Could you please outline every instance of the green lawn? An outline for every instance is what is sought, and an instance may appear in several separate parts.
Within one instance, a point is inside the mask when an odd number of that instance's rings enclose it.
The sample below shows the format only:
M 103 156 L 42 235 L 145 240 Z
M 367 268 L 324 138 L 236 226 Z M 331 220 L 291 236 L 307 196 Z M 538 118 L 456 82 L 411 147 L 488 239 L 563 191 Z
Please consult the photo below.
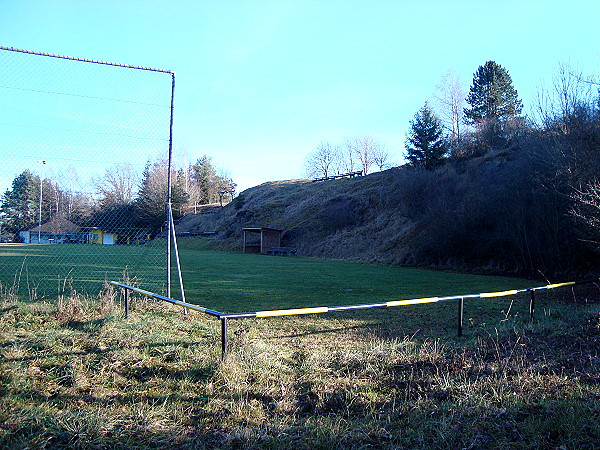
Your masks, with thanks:
M 600 408 L 598 344 L 600 329 L 597 286 L 582 285 L 572 290 L 556 290 L 564 299 L 540 292 L 535 322 L 528 321 L 526 296 L 468 300 L 465 304 L 465 336 L 456 338 L 456 302 L 266 319 L 230 320 L 228 358 L 221 362 L 219 321 L 195 311 L 183 316 L 180 308 L 133 295 L 129 318 L 125 318 L 118 292 L 107 288 L 100 296 L 83 297 L 73 292 L 56 302 L 21 300 L 0 291 L 0 448 L 279 448 L 598 448 L 600 441 Z M 310 306 L 367 303 L 406 298 L 496 291 L 538 284 L 527 280 L 438 272 L 381 265 L 291 257 L 277 257 L 201 250 L 199 241 L 181 241 L 181 258 L 189 301 L 226 312 Z M 91 258 L 103 256 L 100 269 L 120 281 L 121 265 L 136 248 L 121 246 L 17 246 L 0 246 L 2 257 L 27 266 L 31 277 L 45 273 L 29 263 L 59 257 L 58 251 L 69 250 L 71 265 L 90 281 L 98 269 Z M 102 280 L 87 283 L 99 290 Z
M 264 310 L 373 303 L 405 299 L 498 291 L 529 286 L 536 283 L 521 279 L 461 274 L 395 266 L 299 257 L 282 257 L 204 250 L 198 240 L 182 240 L 180 244 L 180 256 L 187 301 L 222 312 L 248 312 Z M 0 247 L 3 268 L 0 280 L 6 291 L 18 281 L 21 299 L 42 298 L 49 300 L 70 289 L 94 295 L 99 292 L 104 281 L 124 281 L 154 292 L 164 293 L 164 248 L 158 244 L 151 246 L 47 245 L 5 244 Z M 442 311 L 448 311 L 449 304 L 394 308 L 394 316 L 406 321 L 423 322 L 425 314 L 430 314 L 432 322 Z M 466 303 L 467 311 L 477 308 L 479 316 L 496 317 L 512 299 L 473 300 Z M 355 313 L 341 313 L 347 316 L 354 314 L 361 318 L 384 317 L 380 311 Z M 173 269 L 172 297 L 179 298 L 176 273 Z M 526 302 L 522 298 L 518 307 L 525 312 Z M 124 279 L 125 266 L 130 279 Z
M 426 297 L 487 292 L 530 286 L 536 282 L 512 278 L 471 275 L 376 264 L 297 257 L 281 257 L 242 253 L 195 250 L 182 248 L 180 255 L 187 301 L 223 312 L 236 312 L 316 306 L 347 305 Z M 177 295 L 174 288 L 173 296 Z
M 200 313 L 181 314 L 181 309 L 136 296 L 127 320 L 114 291 L 107 290 L 97 300 L 73 296 L 55 303 L 35 301 L 22 302 L 0 295 L 0 448 L 100 448 L 179 449 L 186 448 L 261 449 L 380 448 L 384 449 L 499 448 L 600 448 L 600 401 L 598 343 L 600 331 L 598 289 L 578 290 L 564 292 L 566 300 L 540 301 L 538 319 L 532 323 L 516 315 L 526 304 L 502 314 L 500 298 L 468 305 L 467 312 L 478 320 L 468 322 L 464 338 L 455 335 L 456 302 L 345 313 L 230 321 L 228 358 L 220 361 L 219 321 Z M 495 315 L 484 323 L 480 309 L 495 306 Z M 265 262 L 272 258 L 257 256 L 248 260 Z
M 460 274 L 387 265 L 300 257 L 285 257 L 203 250 L 200 242 L 183 240 L 180 244 L 180 256 L 187 301 L 221 312 L 249 312 L 265 310 L 374 303 L 405 299 L 498 291 L 535 285 L 533 281 L 513 278 Z M 421 330 L 432 336 L 456 335 L 456 302 L 441 302 L 432 304 L 319 314 L 320 318 L 329 322 L 327 328 L 374 327 L 385 333 L 397 333 L 400 329 L 409 333 Z M 513 314 L 526 316 L 528 306 L 527 297 L 507 299 L 466 300 L 465 305 L 465 324 L 499 323 L 504 317 L 510 307 Z M 273 321 L 273 327 L 300 331 L 311 324 L 316 317 L 290 317 Z M 171 296 L 179 299 L 179 292 L 174 282 Z M 323 324 L 320 320 L 315 323 L 314 330 L 322 330 Z
M 127 277 L 132 280 L 137 280 L 154 289 L 161 289 L 164 285 L 164 245 L 158 241 L 139 246 L 68 244 L 0 244 L 0 284 L 5 291 L 11 290 L 16 293 L 23 299 L 52 299 L 63 293 L 74 289 L 78 292 L 96 296 L 104 281 L 115 279 L 122 280 Z

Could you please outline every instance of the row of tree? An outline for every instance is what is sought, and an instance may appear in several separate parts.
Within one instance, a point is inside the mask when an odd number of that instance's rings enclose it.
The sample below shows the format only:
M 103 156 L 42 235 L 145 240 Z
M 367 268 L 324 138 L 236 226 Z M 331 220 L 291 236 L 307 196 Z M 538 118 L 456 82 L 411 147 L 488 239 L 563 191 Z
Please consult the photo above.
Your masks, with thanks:
M 438 104 L 445 113 L 445 123 L 434 111 L 427 101 L 415 115 L 406 137 L 405 156 L 408 162 L 414 166 L 420 166 L 431 169 L 441 164 L 451 152 L 455 156 L 480 154 L 494 147 L 505 145 L 516 130 L 524 125 L 525 120 L 521 115 L 523 105 L 513 84 L 511 76 L 505 68 L 493 61 L 488 61 L 477 69 L 473 77 L 472 85 L 466 98 L 461 97 L 463 92 L 455 75 L 450 74 L 445 79 L 446 86 L 439 86 Z M 476 141 L 477 152 L 470 151 L 464 136 L 469 136 Z M 461 132 L 463 124 L 471 127 L 468 133 Z M 461 106 L 466 102 L 471 107 L 465 108 Z
M 390 167 L 391 158 L 390 154 L 385 147 L 371 136 L 365 135 L 347 139 L 342 144 L 333 144 L 328 141 L 323 141 L 305 158 L 305 174 L 310 178 L 318 178 L 347 173 L 361 171 L 363 175 L 367 175 L 375 165 L 380 170 Z
M 101 176 L 94 180 L 95 193 L 84 193 L 61 187 L 59 182 L 25 170 L 13 180 L 11 187 L 0 197 L 0 218 L 5 241 L 9 233 L 16 240 L 18 231 L 26 229 L 54 217 L 63 217 L 80 225 L 108 229 L 143 228 L 155 234 L 165 221 L 165 206 L 168 194 L 168 171 L 167 162 L 163 160 L 148 164 L 141 175 L 129 163 L 112 166 Z M 237 186 L 227 174 L 215 167 L 210 157 L 205 155 L 194 163 L 171 172 L 171 204 L 175 216 L 182 215 L 200 205 L 229 202 L 235 195 Z
M 462 146 L 464 134 L 462 125 L 470 126 L 471 133 L 476 132 L 479 138 L 486 137 L 488 147 L 495 146 L 509 128 L 513 128 L 522 122 L 521 114 L 523 107 L 508 71 L 494 61 L 488 61 L 475 72 L 472 85 L 466 97 L 459 81 L 455 73 L 449 72 L 437 90 L 436 100 L 446 120 L 442 120 L 427 102 L 415 115 L 406 138 L 406 160 L 413 165 L 422 165 L 429 169 L 439 165 L 452 150 L 458 153 Z M 360 170 L 366 175 L 373 165 L 382 170 L 390 166 L 391 157 L 387 150 L 371 136 L 363 136 L 347 140 L 339 146 L 326 141 L 321 142 L 305 159 L 305 174 L 310 177 L 322 177 Z M 465 102 L 469 104 L 471 108 L 463 108 Z
M 415 223 L 411 236 L 412 259 L 405 262 L 460 267 L 492 267 L 534 275 L 589 270 L 591 262 L 600 260 L 600 107 L 599 82 L 566 65 L 559 66 L 549 90 L 539 90 L 532 117 L 523 116 L 523 105 L 508 70 L 493 61 L 488 61 L 475 71 L 471 86 L 466 90 L 453 71 L 448 72 L 436 90 L 436 96 L 416 112 L 406 136 L 404 156 L 408 163 L 389 187 L 382 187 L 390 203 L 385 205 Z M 376 145 L 364 145 L 357 139 L 338 146 L 322 141 L 306 159 L 307 175 L 318 177 L 349 171 L 356 167 L 352 162 L 370 158 L 373 165 Z M 366 158 L 360 151 L 369 148 Z

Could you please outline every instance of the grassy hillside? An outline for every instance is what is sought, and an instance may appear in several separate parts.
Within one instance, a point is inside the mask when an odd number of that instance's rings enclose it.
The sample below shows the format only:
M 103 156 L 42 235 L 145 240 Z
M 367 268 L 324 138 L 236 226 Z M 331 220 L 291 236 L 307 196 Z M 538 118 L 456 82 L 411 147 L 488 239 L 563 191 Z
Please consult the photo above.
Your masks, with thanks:
M 297 247 L 301 255 L 354 259 L 369 261 L 400 262 L 406 258 L 401 254 L 393 254 L 388 249 L 394 246 L 411 228 L 410 222 L 405 218 L 392 219 L 382 206 L 386 201 L 383 186 L 388 185 L 394 177 L 394 169 L 358 179 L 345 179 L 314 183 L 309 180 L 297 180 L 266 183 L 245 191 L 232 203 L 211 213 L 185 217 L 179 221 L 178 232 L 192 232 L 217 231 L 215 246 L 240 250 L 243 242 L 242 230 L 243 226 L 267 226 L 285 229 L 282 245 Z
M 557 181 L 557 175 L 545 165 L 543 155 L 515 148 L 509 150 L 491 151 L 482 156 L 449 160 L 442 167 L 429 171 L 407 167 L 399 167 L 357 178 L 315 182 L 299 180 L 266 183 L 243 192 L 230 204 L 203 214 L 185 216 L 178 224 L 178 232 L 216 232 L 211 238 L 205 238 L 213 247 L 240 250 L 242 246 L 242 228 L 246 226 L 267 226 L 284 229 L 282 245 L 296 247 L 299 255 L 414 265 L 435 268 L 559 278 L 596 274 L 600 261 L 600 254 L 587 245 L 569 213 L 572 207 Z

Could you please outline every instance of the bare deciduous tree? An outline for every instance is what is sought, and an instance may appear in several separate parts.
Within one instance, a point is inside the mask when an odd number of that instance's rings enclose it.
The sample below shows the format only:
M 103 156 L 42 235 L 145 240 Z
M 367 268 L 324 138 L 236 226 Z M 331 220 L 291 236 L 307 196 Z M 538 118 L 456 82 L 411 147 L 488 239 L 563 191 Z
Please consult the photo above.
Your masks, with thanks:
M 97 191 L 100 195 L 100 204 L 103 209 L 111 206 L 128 204 L 132 203 L 140 180 L 139 176 L 134 169 L 132 165 L 128 164 L 119 164 L 111 167 L 107 169 L 104 175 L 101 179 L 95 181 L 95 186 Z
M 374 162 L 375 154 L 380 151 L 380 145 L 372 136 L 366 135 L 355 138 L 350 142 L 355 156 L 357 159 L 364 175 L 368 174 L 371 166 Z
M 596 179 L 591 182 L 583 189 L 576 189 L 571 195 L 574 205 L 571 210 L 571 214 L 582 224 L 586 231 L 586 240 L 599 250 L 600 248 L 600 180 Z
M 354 172 L 357 167 L 357 159 L 355 154 L 354 145 L 354 140 L 347 138 L 344 143 L 341 150 L 340 155 L 341 166 L 340 167 L 343 172 Z
M 373 162 L 379 169 L 381 171 L 391 167 L 391 155 L 383 145 L 379 145 L 373 153 Z
M 461 126 L 466 95 L 466 88 L 454 68 L 450 68 L 442 77 L 440 81 L 436 86 L 436 91 L 433 97 L 438 110 L 438 114 L 449 134 L 449 138 L 453 148 L 461 141 Z
M 305 171 L 307 176 L 312 178 L 327 177 L 339 171 L 340 152 L 338 147 L 333 146 L 329 141 L 323 141 L 318 144 L 314 151 L 308 155 L 305 161 Z
M 391 157 L 388 151 L 378 142 L 373 137 L 368 135 L 346 139 L 341 146 L 336 146 L 327 141 L 323 141 L 306 157 L 305 164 L 305 172 L 307 176 L 315 178 L 326 177 L 333 175 L 355 172 L 359 170 L 365 175 L 368 174 L 372 166 L 376 165 L 380 171 L 390 166 Z
M 552 85 L 550 89 L 538 88 L 537 92 L 536 107 L 536 118 L 540 125 L 548 127 L 558 127 L 560 131 L 565 132 L 568 126 L 568 122 L 582 105 L 593 104 L 595 92 L 593 88 L 593 84 L 585 80 L 580 69 L 566 63 L 559 63 L 552 79 Z

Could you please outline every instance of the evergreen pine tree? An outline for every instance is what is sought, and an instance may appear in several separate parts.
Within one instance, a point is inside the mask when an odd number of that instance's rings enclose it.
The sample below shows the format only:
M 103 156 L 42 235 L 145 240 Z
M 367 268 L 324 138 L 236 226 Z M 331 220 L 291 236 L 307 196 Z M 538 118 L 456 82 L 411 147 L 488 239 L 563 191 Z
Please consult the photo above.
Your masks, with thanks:
M 478 124 L 486 122 L 502 120 L 518 116 L 521 112 L 523 107 L 516 90 L 513 86 L 511 77 L 507 70 L 500 65 L 493 61 L 487 61 L 484 65 L 479 67 L 475 73 L 473 79 L 473 83 L 467 98 L 467 102 L 472 108 L 464 108 L 465 119 L 468 124 Z
M 36 203 L 36 196 L 39 200 L 39 187 L 36 188 L 35 183 L 39 184 L 39 177 L 37 181 L 29 170 L 25 170 L 12 181 L 12 190 L 7 190 L 3 196 L 0 205 L 0 211 L 3 213 L 6 230 L 14 233 L 28 226 L 33 225 L 36 219 Z
M 192 167 L 192 179 L 197 185 L 199 197 L 197 200 L 201 204 L 208 204 L 216 201 L 218 197 L 217 192 L 216 182 L 218 178 L 217 172 L 212 163 L 212 159 L 208 156 L 204 154 Z
M 407 134 L 405 147 L 407 160 L 414 166 L 421 166 L 428 170 L 440 165 L 447 153 L 449 148 L 447 140 L 444 135 L 444 129 L 440 119 L 436 116 L 427 103 L 415 114 L 414 118 L 410 123 L 410 129 Z

